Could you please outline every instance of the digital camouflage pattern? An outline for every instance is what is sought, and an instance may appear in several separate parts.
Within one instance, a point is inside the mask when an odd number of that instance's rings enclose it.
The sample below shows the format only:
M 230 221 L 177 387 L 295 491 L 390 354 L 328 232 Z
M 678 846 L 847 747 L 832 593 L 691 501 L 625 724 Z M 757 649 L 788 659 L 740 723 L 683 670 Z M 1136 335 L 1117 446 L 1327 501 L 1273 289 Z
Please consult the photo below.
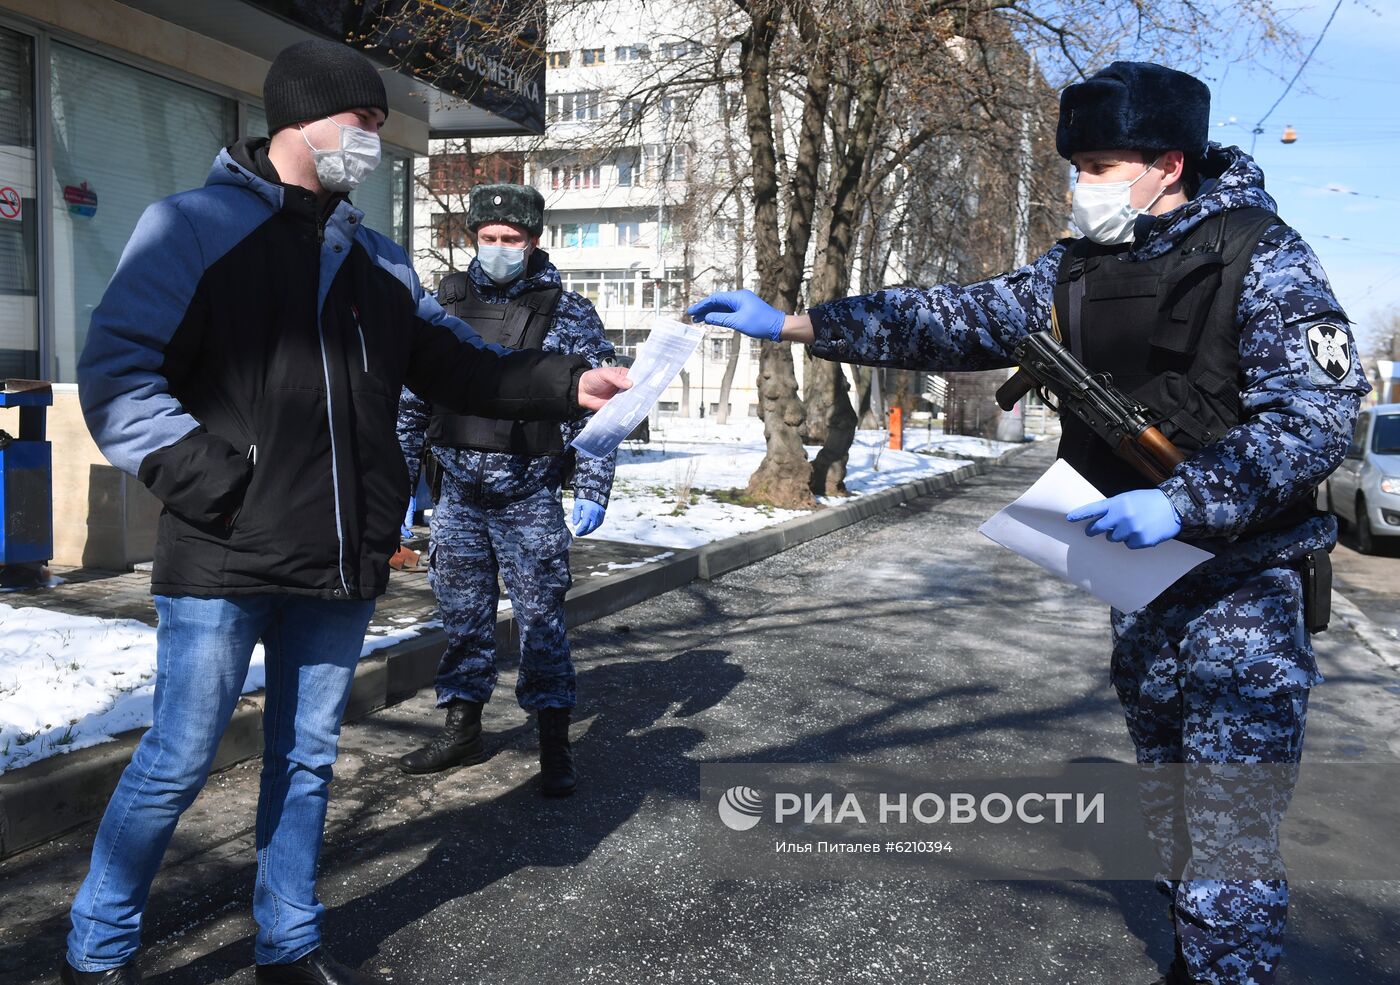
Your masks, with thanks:
M 1205 574 L 1200 580 L 1177 584 L 1150 606 L 1129 614 L 1114 609 L 1111 679 L 1120 700 L 1139 763 L 1246 764 L 1295 764 L 1300 761 L 1309 688 L 1320 681 L 1302 620 L 1300 575 L 1292 568 L 1270 568 L 1242 577 L 1232 573 Z M 1223 785 L 1221 771 L 1212 771 L 1189 784 L 1184 801 L 1174 783 L 1144 784 L 1143 805 L 1164 866 L 1158 885 L 1171 901 L 1180 953 L 1194 981 L 1213 983 L 1273 983 L 1281 956 L 1289 890 L 1284 879 L 1200 879 L 1199 872 L 1212 870 L 1201 859 L 1244 859 L 1282 871 L 1277 835 L 1291 792 L 1291 775 L 1274 771 L 1262 782 Z
M 439 664 L 435 685 L 439 705 L 456 698 L 487 702 L 497 681 L 495 642 L 499 596 L 497 571 L 509 595 L 520 638 L 520 661 L 515 694 L 522 709 L 573 708 L 575 701 L 575 674 L 566 633 L 564 600 L 571 583 L 567 554 L 571 538 L 555 488 L 542 488 L 526 497 L 497 506 L 483 506 L 447 472 L 431 519 L 430 582 L 441 610 L 448 644 Z
M 1343 460 L 1362 397 L 1369 392 L 1349 325 L 1313 252 L 1291 228 L 1278 225 L 1255 246 L 1237 309 L 1243 422 L 1181 464 L 1161 487 L 1182 518 L 1182 536 L 1215 554 L 1142 611 L 1113 613 L 1113 674 L 1140 762 L 1296 762 L 1300 755 L 1308 688 L 1321 681 L 1302 619 L 1300 577 L 1292 566 L 1306 551 L 1336 544 L 1335 518 L 1320 514 L 1288 529 L 1243 535 L 1242 531 L 1306 497 Z M 1065 246 L 1059 243 L 1033 263 L 1005 275 L 964 287 L 896 288 L 816 306 L 811 311 L 817 355 L 842 361 L 932 371 L 1010 368 L 1014 344 L 1028 332 L 1049 330 L 1055 280 Z M 1272 982 L 1281 953 L 1288 892 L 1283 880 L 1227 881 L 1188 878 L 1170 885 L 1180 948 L 1194 978 L 1215 985 Z M 1254 207 L 1277 209 L 1253 160 L 1238 149 L 1211 144 L 1202 173 L 1212 176 L 1192 201 L 1160 217 L 1142 217 L 1127 259 L 1150 259 L 1175 248 L 1195 226 L 1221 211 Z M 1230 817 L 1242 831 L 1275 829 L 1287 800 L 1260 804 L 1243 797 Z
M 564 623 L 564 597 L 570 585 L 567 551 L 571 538 L 557 497 L 575 457 L 572 451 L 550 456 L 526 456 L 448 448 L 428 449 L 442 468 L 442 484 L 431 521 L 430 579 L 442 613 L 448 645 L 440 663 L 436 685 L 439 705 L 456 698 L 485 702 L 495 686 L 495 625 L 499 598 L 497 571 L 504 582 L 521 636 L 521 661 L 516 696 L 525 710 L 574 706 L 574 675 Z M 576 293 L 564 291 L 542 346 L 543 350 L 585 356 L 596 368 L 615 354 L 592 303 Z M 481 299 L 489 303 L 505 303 L 530 289 L 561 285 L 558 273 L 543 251 L 534 251 L 526 275 L 502 287 L 490 279 L 474 259 L 467 271 Z M 406 388 L 399 403 L 398 438 L 410 473 L 410 488 L 417 488 L 431 406 Z M 571 479 L 575 495 L 606 506 L 613 482 L 615 455 L 602 459 L 580 458 Z M 566 448 L 586 423 L 586 418 L 560 423 Z

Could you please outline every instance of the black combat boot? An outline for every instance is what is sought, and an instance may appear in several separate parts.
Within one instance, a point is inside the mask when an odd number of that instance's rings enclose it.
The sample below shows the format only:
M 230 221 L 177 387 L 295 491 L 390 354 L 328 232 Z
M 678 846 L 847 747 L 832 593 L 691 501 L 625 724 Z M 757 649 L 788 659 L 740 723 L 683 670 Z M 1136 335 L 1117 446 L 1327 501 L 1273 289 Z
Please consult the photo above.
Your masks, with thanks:
M 480 763 L 486 759 L 480 721 L 484 703 L 455 699 L 449 703 L 444 729 L 429 744 L 400 758 L 399 765 L 404 772 L 417 775 L 434 773 L 456 766 Z
M 286 964 L 256 965 L 255 980 L 260 985 L 388 985 L 384 979 L 368 973 L 349 968 L 337 961 L 322 948 L 317 949 L 293 962 Z
M 65 985 L 139 985 L 141 979 L 134 963 L 129 963 L 117 968 L 96 972 L 84 972 L 76 970 L 65 958 L 60 966 L 60 981 Z
M 568 796 L 574 792 L 577 779 L 569 740 L 570 708 L 545 708 L 538 711 L 538 721 L 541 773 L 541 791 L 543 795 L 553 797 Z

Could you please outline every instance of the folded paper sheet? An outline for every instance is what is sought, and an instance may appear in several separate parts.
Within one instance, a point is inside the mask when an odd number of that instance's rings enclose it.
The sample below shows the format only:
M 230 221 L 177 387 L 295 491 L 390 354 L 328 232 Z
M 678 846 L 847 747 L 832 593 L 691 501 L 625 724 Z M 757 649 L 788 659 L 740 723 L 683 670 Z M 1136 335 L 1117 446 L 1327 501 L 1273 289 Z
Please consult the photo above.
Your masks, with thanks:
M 1085 532 L 1091 521 L 1072 523 L 1064 519 L 1070 511 L 1105 497 L 1066 462 L 1057 460 L 1037 482 L 1015 501 L 986 521 L 979 529 L 985 536 L 1087 591 L 1121 611 L 1132 611 L 1145 606 L 1190 570 L 1211 557 L 1210 553 L 1174 540 L 1149 548 L 1134 550 L 1121 543 L 1112 543 L 1103 535 L 1088 537 Z
M 595 459 L 611 454 L 643 419 L 687 361 L 703 336 L 703 325 L 686 325 L 670 319 L 659 319 L 641 346 L 636 361 L 628 373 L 633 387 L 611 398 L 603 409 L 596 412 L 572 444 L 581 453 Z

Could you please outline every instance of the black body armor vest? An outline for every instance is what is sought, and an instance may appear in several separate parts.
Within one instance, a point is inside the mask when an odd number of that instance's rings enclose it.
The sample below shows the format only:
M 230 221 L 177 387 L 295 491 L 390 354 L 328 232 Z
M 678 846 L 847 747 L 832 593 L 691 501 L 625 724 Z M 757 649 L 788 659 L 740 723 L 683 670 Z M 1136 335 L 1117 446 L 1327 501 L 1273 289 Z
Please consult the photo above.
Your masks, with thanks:
M 1148 405 L 1160 430 L 1188 455 L 1218 438 L 1242 420 L 1237 307 L 1253 249 L 1267 230 L 1282 223 L 1268 210 L 1254 208 L 1225 212 L 1198 224 L 1175 249 L 1149 260 L 1127 261 L 1125 248 L 1103 247 L 1085 238 L 1072 242 L 1059 265 L 1054 305 L 1064 342 L 1091 371 L 1110 374 L 1115 385 Z M 1107 496 L 1153 485 L 1071 413 L 1063 416 L 1059 454 Z
M 527 292 L 507 303 L 495 304 L 482 301 L 465 272 L 453 272 L 441 282 L 438 298 L 447 312 L 466 321 L 488 343 L 511 349 L 540 349 L 550 328 L 562 289 L 552 287 Z M 507 421 L 476 416 L 452 414 L 435 410 L 428 425 L 427 438 L 432 446 L 461 448 L 528 456 L 554 455 L 564 452 L 563 438 L 557 421 Z

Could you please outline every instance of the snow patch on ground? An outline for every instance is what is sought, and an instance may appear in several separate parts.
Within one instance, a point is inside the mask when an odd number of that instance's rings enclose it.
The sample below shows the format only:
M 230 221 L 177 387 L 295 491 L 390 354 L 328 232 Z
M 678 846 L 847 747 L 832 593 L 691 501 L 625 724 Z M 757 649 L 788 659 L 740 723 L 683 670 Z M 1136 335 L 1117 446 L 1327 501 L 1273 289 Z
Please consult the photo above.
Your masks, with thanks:
M 79 616 L 43 609 L 0 604 L 0 773 L 50 757 L 106 742 L 119 733 L 150 725 L 156 672 L 156 629 L 138 621 Z M 441 626 L 440 619 L 407 626 L 371 628 L 385 633 L 366 637 L 362 656 Z M 258 690 L 265 686 L 264 650 L 260 644 L 255 648 L 242 694 Z
M 728 501 L 727 492 L 743 489 L 765 455 L 762 423 L 753 419 L 722 425 L 707 419 L 663 419 L 652 431 L 650 444 L 625 444 L 619 452 L 614 488 L 606 519 L 596 536 L 605 540 L 680 548 L 692 548 L 794 519 L 806 512 L 742 505 Z M 954 470 L 968 463 L 967 457 L 996 456 L 1013 445 L 974 438 L 944 438 L 941 432 L 907 430 L 907 450 L 890 451 L 885 431 L 859 431 L 851 450 L 846 485 L 853 495 L 867 495 L 896 485 Z M 843 497 L 824 498 L 826 505 L 838 505 Z M 937 444 L 939 455 L 921 452 Z M 811 446 L 807 450 L 809 460 L 818 450 Z
M 154 628 L 133 620 L 104 619 L 0 604 L 0 772 L 109 740 L 118 733 L 149 725 L 156 669 Z M 616 483 L 600 539 L 658 546 L 666 550 L 635 562 L 611 563 L 597 576 L 663 561 L 677 549 L 691 548 L 784 522 L 804 512 L 733 503 L 731 491 L 743 489 L 765 452 L 762 423 L 751 419 L 723 426 L 709 420 L 662 419 L 648 445 L 625 445 L 619 453 Z M 954 470 L 973 457 L 993 457 L 1010 448 L 1010 444 L 908 428 L 905 451 L 890 451 L 885 431 L 860 431 L 851 452 L 846 483 L 853 496 L 869 494 L 898 484 Z M 422 622 L 395 616 L 371 627 L 362 656 L 442 626 L 440 619 Z M 243 693 L 264 687 L 264 655 L 260 645 L 254 653 Z M 498 608 L 508 610 L 511 603 L 503 598 Z

